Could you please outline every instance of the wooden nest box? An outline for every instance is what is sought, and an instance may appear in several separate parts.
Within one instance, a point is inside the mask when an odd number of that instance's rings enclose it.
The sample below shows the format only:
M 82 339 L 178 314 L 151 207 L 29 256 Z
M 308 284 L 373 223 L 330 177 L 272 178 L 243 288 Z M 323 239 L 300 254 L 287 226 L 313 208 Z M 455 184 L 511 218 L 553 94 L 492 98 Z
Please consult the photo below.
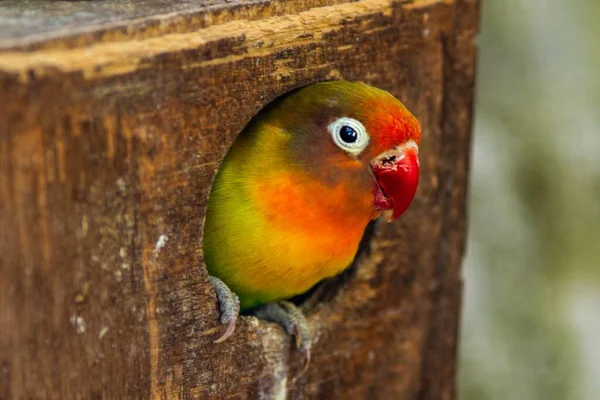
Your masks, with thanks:
M 0 398 L 127 398 L 454 399 L 461 283 L 460 268 L 465 242 L 465 201 L 469 161 L 478 7 L 477 0 L 369 0 L 159 1 L 46 2 L 38 3 L 9 0 L 0 3 Z M 277 97 L 299 86 L 331 79 L 362 81 L 389 91 L 406 104 L 422 123 L 421 184 L 412 208 L 395 224 L 377 223 L 354 269 L 337 285 L 307 299 L 304 305 L 315 340 L 311 365 L 306 374 L 288 336 L 278 326 L 250 317 L 242 318 L 234 335 L 225 344 L 212 343 L 224 329 L 217 319 L 217 304 L 202 258 L 202 232 L 206 200 L 216 169 L 235 137 L 260 109 Z

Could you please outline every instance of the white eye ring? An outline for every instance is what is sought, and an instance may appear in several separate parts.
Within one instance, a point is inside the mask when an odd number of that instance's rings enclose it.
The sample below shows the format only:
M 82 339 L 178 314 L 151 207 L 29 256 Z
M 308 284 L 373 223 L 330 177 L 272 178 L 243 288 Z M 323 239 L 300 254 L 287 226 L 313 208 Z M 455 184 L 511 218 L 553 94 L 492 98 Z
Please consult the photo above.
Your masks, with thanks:
M 370 138 L 363 124 L 355 119 L 347 117 L 342 117 L 337 119 L 328 126 L 328 129 L 332 136 L 334 143 L 339 147 L 350 154 L 357 155 L 361 153 L 367 146 Z M 352 136 L 348 137 L 349 132 Z M 353 141 L 347 140 L 351 138 Z

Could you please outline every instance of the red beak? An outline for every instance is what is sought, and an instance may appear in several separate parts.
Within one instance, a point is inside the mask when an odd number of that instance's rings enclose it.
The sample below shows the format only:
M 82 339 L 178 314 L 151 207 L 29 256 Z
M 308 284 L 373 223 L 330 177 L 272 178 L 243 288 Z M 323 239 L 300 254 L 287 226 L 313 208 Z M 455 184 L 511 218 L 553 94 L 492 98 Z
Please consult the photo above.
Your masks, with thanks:
M 376 184 L 374 190 L 374 207 L 379 210 L 393 210 L 390 222 L 396 219 L 408 209 L 415 195 L 417 189 L 419 178 L 419 172 L 418 149 L 417 145 L 411 141 L 404 145 L 400 146 L 393 150 L 383 153 L 371 162 L 371 167 L 376 179 Z

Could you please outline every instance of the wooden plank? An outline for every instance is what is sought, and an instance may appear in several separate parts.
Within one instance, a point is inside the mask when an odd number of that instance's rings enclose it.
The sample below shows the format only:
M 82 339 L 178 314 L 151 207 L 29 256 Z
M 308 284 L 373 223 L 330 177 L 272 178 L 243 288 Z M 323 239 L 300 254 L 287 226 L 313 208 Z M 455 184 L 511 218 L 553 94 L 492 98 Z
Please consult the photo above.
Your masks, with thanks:
M 275 15 L 295 14 L 315 7 L 346 3 L 348 0 L 305 0 L 301 1 L 273 0 L 245 0 L 241 1 L 221 0 L 180 0 L 176 2 L 166 2 L 162 0 L 109 0 L 86 2 L 67 1 L 59 2 L 50 2 L 42 0 L 5 0 L 0 3 L 0 49 L 17 47 L 35 49 L 58 46 L 65 47 L 87 45 L 106 40 L 115 41 L 149 37 L 163 34 L 190 31 L 233 20 L 256 20 Z M 411 0 L 398 0 L 406 3 Z
M 410 2 L 388 0 L 224 2 L 216 8 L 186 2 L 184 8 L 152 0 L 138 10 L 122 11 L 129 2 L 75 3 L 69 6 L 93 14 L 88 21 L 73 19 L 53 29 L 51 19 L 34 30 L 35 18 L 0 33 L 0 327 L 0 398 L 48 397 L 55 398 L 287 398 L 453 398 L 460 297 L 460 265 L 464 247 L 466 194 L 475 57 L 474 36 L 477 30 L 478 1 L 425 0 Z M 208 282 L 201 251 L 203 215 L 210 183 L 222 157 L 237 134 L 254 114 L 283 92 L 314 82 L 339 78 L 364 81 L 392 92 L 418 116 L 423 128 L 421 156 L 422 178 L 416 201 L 398 224 L 377 223 L 354 269 L 340 278 L 323 286 L 303 303 L 315 341 L 311 367 L 301 376 L 301 359 L 280 327 L 244 316 L 231 340 L 219 345 L 211 343 L 224 329 L 217 321 L 216 298 Z M 8 2 L 0 6 L 58 18 L 58 5 L 34 11 L 35 2 Z

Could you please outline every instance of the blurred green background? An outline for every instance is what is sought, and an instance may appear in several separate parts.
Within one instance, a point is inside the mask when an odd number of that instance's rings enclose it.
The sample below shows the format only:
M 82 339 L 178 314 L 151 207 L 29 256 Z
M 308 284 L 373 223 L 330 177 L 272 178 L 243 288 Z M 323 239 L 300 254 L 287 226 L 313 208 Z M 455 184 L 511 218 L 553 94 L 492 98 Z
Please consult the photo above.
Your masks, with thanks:
M 504 399 L 517 400 L 600 399 L 600 0 L 583 0 L 572 2 L 544 0 L 483 0 L 481 31 L 478 41 L 479 59 L 470 200 L 470 225 L 468 249 L 464 270 L 465 290 L 460 350 L 460 398 L 464 400 Z

